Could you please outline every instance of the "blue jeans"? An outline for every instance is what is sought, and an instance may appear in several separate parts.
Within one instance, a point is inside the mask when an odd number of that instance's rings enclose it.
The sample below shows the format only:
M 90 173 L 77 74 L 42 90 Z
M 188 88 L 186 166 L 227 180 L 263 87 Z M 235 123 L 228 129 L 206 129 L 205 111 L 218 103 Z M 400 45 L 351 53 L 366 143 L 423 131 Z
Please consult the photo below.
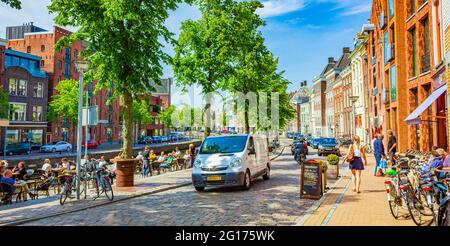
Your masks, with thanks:
M 376 153 L 374 154 L 376 161 L 376 162 L 374 170 L 374 175 L 378 174 L 377 173 L 378 168 L 380 165 L 381 158 L 381 154 L 380 153 Z
M 143 176 L 146 177 L 149 175 L 149 166 L 148 161 L 144 160 L 143 163 Z

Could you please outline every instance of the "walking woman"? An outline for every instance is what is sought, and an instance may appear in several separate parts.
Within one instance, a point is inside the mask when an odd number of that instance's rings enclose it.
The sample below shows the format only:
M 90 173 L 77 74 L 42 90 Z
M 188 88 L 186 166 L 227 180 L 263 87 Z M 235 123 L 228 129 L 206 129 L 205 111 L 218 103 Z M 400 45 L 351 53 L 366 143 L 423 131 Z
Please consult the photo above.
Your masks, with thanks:
M 148 177 L 150 173 L 151 176 L 152 174 L 152 169 L 149 165 L 150 150 L 149 146 L 147 146 L 144 148 L 144 152 L 142 153 L 143 169 L 143 177 Z
M 361 173 L 363 169 L 364 171 L 364 166 L 367 165 L 366 152 L 364 146 L 361 146 L 360 141 L 360 137 L 358 136 L 354 136 L 353 140 L 353 144 L 351 145 L 347 154 L 344 160 L 349 163 L 349 167 L 351 171 L 352 175 L 353 191 L 359 193 L 360 193 L 361 177 Z

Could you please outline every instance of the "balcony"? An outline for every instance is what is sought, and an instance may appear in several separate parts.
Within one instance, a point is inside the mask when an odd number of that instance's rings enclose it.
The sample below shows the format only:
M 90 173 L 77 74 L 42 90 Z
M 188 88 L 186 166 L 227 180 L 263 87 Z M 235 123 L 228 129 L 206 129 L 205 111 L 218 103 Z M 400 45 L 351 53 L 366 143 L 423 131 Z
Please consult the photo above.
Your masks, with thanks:
M 426 73 L 430 71 L 430 53 L 429 51 L 425 53 L 421 58 L 421 73 Z

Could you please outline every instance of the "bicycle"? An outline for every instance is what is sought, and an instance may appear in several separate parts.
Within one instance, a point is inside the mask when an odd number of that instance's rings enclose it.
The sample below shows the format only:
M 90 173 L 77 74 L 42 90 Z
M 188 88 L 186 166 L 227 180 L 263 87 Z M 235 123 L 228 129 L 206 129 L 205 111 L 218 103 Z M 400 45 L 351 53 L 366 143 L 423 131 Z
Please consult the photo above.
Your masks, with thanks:
M 96 195 L 95 199 L 100 197 L 100 195 L 104 193 L 108 200 L 112 201 L 114 199 L 114 195 L 113 190 L 111 184 L 109 173 L 108 173 L 103 169 L 98 168 L 94 172 L 93 179 L 95 187 Z
M 67 199 L 68 198 L 72 199 L 76 198 L 72 196 L 72 192 L 76 191 L 76 184 L 78 176 L 75 171 L 68 171 L 64 173 L 64 177 L 63 178 L 64 182 L 62 186 L 60 194 L 60 198 L 59 200 L 61 205 L 64 205 Z M 80 188 L 81 188 L 80 194 L 84 192 L 84 185 L 80 184 Z

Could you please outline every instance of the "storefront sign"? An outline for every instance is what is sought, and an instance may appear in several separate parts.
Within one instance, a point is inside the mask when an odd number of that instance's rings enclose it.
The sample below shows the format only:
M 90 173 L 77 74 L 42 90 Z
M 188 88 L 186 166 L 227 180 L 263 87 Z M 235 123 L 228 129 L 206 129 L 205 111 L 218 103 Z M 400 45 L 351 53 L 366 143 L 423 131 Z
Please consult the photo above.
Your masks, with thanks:
M 322 167 L 320 163 L 314 160 L 309 160 L 302 165 L 301 175 L 300 194 L 300 198 L 311 199 L 320 199 L 323 193 L 322 188 Z

